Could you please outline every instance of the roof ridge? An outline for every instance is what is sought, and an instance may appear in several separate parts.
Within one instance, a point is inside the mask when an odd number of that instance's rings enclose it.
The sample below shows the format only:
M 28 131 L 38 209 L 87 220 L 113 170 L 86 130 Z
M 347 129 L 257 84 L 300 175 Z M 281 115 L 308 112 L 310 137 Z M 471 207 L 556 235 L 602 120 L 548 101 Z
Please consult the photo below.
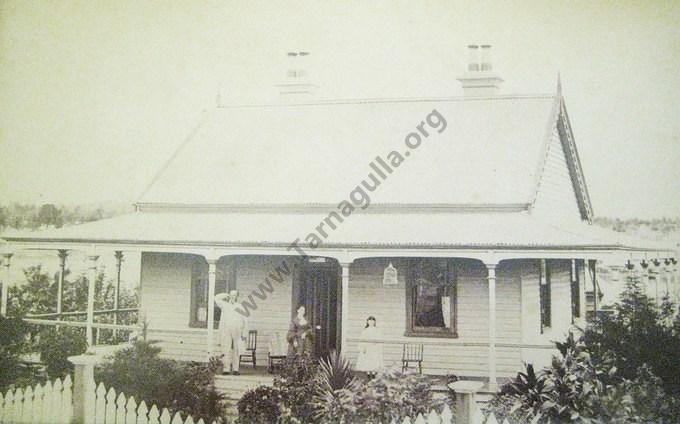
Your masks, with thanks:
M 447 101 L 452 102 L 485 101 L 520 100 L 525 99 L 552 99 L 556 97 L 556 93 L 547 93 L 539 94 L 516 94 L 485 96 L 454 96 L 432 97 L 393 97 L 330 99 L 317 99 L 313 101 L 283 103 L 250 103 L 226 105 L 219 105 L 217 109 L 259 108 L 267 107 L 280 108 L 295 106 L 325 106 L 355 104 L 403 103 L 434 102 L 438 102 Z

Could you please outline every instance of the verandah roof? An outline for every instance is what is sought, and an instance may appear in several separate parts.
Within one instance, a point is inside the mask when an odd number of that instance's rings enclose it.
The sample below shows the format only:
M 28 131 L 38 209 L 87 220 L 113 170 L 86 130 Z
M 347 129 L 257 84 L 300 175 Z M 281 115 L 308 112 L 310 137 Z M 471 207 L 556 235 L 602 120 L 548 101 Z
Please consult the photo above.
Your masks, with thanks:
M 333 230 L 325 223 L 322 229 L 328 233 L 328 238 L 324 240 L 323 247 L 412 247 L 471 248 L 585 249 L 671 251 L 668 247 L 655 242 L 637 240 L 626 235 L 585 224 L 557 225 L 541 221 L 525 212 L 469 213 L 357 213 L 348 217 Z M 310 233 L 320 234 L 316 227 L 328 216 L 328 212 L 308 213 L 251 213 L 137 212 L 104 220 L 57 229 L 3 235 L 6 241 L 31 244 L 84 243 L 143 244 L 214 246 L 237 245 L 276 245 L 287 246 L 299 238 L 303 247 L 305 238 Z

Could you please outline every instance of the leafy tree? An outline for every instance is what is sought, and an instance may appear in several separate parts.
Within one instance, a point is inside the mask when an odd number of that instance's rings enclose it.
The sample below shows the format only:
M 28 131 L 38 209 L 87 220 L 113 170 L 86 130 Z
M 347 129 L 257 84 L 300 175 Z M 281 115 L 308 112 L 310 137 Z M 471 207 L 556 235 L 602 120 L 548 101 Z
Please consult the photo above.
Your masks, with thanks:
M 55 283 L 55 277 L 51 277 L 46 273 L 42 272 L 42 267 L 39 265 L 26 268 L 23 272 L 27 283 L 17 286 L 10 287 L 9 294 L 11 302 L 8 306 L 9 310 L 16 314 L 37 314 L 54 312 L 56 309 L 56 297 L 57 287 Z
M 38 223 L 41 225 L 52 225 L 60 227 L 62 222 L 61 211 L 53 204 L 43 204 L 40 208 L 38 214 Z

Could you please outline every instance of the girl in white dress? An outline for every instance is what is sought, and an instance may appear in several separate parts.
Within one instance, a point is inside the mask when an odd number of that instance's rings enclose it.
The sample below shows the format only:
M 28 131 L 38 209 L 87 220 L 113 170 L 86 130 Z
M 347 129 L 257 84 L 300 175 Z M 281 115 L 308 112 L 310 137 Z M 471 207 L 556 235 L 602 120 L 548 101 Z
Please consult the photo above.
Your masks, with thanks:
M 374 316 L 369 316 L 366 321 L 366 325 L 360 336 L 362 340 L 359 347 L 360 349 L 356 365 L 356 370 L 366 372 L 369 379 L 375 377 L 377 371 L 384 366 L 383 361 L 383 348 L 382 343 L 377 342 L 381 339 L 381 334 L 376 325 L 376 320 Z M 372 343 L 370 340 L 376 340 Z

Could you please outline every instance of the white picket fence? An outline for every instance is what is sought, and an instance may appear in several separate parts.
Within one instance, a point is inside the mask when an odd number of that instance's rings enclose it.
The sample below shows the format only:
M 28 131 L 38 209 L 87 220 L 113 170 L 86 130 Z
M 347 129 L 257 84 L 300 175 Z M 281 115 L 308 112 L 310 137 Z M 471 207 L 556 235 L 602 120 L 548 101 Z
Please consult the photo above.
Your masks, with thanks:
M 190 416 L 183 420 L 179 412 L 173 416 L 167 408 L 160 410 L 154 404 L 149 409 L 143 400 L 138 405 L 136 400 L 132 397 L 127 398 L 123 392 L 117 394 L 113 388 L 107 389 L 101 382 L 96 389 L 96 398 L 94 407 L 91 411 L 92 415 L 92 422 L 98 424 L 205 424 L 203 418 L 196 421 Z M 217 424 L 213 420 L 212 424 Z
M 33 388 L 10 390 L 5 394 L 0 393 L 0 423 L 27 423 L 68 424 L 72 422 L 74 409 L 72 399 L 72 383 L 69 375 L 63 381 L 56 379 L 54 383 L 48 382 L 44 385 L 38 385 Z M 99 424 L 205 424 L 203 419 L 196 421 L 189 416 L 184 420 L 178 412 L 172 415 L 167 408 L 159 409 L 155 404 L 148 408 L 144 401 L 137 403 L 134 397 L 127 398 L 123 392 L 117 394 L 113 387 L 107 391 L 104 385 L 100 383 L 92 397 L 95 402 L 91 405 L 85 405 L 87 416 L 84 422 Z
M 73 410 L 72 403 L 72 382 L 68 375 L 63 382 L 57 378 L 54 383 L 48 382 L 43 385 L 38 385 L 33 388 L 10 390 L 4 394 L 0 393 L 0 423 L 48 423 L 67 424 L 71 422 Z
M 449 407 L 446 405 L 440 413 L 432 409 L 428 415 L 419 414 L 415 419 L 408 417 L 401 421 L 392 421 L 392 424 L 455 424 L 456 420 Z M 498 422 L 495 416 L 491 414 L 486 418 L 477 404 L 476 403 L 471 415 L 469 424 L 510 424 L 506 418 L 502 423 Z

